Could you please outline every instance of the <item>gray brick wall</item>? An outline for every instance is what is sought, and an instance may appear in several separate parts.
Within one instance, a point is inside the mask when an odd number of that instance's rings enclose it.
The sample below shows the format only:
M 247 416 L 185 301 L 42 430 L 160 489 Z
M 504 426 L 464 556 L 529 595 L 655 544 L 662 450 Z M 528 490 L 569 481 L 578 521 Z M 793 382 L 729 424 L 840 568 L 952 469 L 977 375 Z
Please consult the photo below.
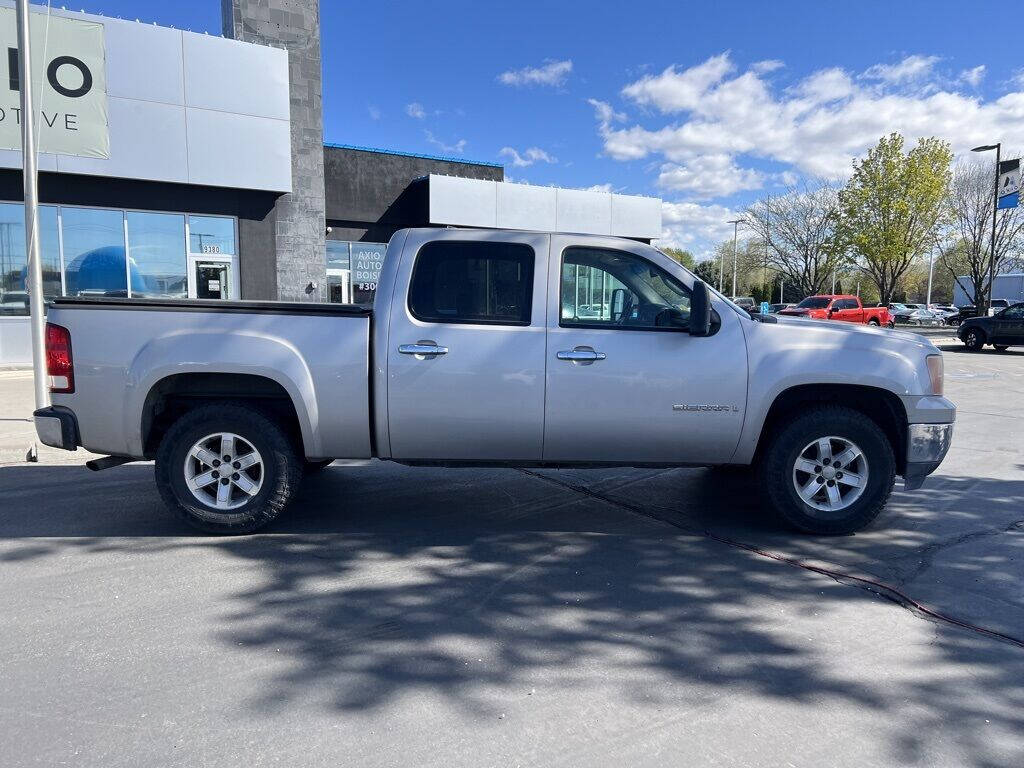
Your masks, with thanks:
M 322 301 L 326 299 L 325 246 L 325 200 L 319 0 L 222 0 L 223 34 L 235 39 L 286 48 L 289 55 L 292 163 L 292 192 L 279 198 L 275 207 L 275 227 L 277 299 L 297 301 Z M 307 294 L 309 283 L 316 283 L 317 289 Z

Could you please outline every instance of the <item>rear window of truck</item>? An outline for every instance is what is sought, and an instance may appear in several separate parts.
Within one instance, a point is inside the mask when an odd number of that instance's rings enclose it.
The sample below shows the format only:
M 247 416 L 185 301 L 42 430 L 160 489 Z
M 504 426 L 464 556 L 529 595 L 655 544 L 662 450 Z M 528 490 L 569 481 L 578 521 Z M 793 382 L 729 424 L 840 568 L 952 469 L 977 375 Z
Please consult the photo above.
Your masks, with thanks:
M 528 325 L 531 320 L 534 256 L 533 248 L 524 244 L 487 242 L 437 241 L 424 245 L 418 253 L 409 290 L 409 310 L 420 321 L 440 323 Z

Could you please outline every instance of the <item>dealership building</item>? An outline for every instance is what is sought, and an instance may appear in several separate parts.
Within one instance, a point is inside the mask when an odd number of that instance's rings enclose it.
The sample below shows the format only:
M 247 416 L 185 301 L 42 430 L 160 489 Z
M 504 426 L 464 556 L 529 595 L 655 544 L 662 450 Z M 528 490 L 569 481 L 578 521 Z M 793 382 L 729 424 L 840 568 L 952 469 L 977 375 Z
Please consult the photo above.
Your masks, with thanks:
M 224 36 L 201 34 L 85 13 L 53 10 L 51 22 L 70 19 L 92 35 L 97 72 L 78 72 L 66 51 L 33 51 L 33 67 L 54 76 L 53 87 L 72 96 L 87 89 L 102 108 L 102 149 L 82 152 L 47 151 L 47 138 L 39 139 L 40 245 L 47 299 L 62 295 L 356 302 L 370 302 L 388 239 L 399 229 L 412 226 L 462 226 L 610 234 L 648 241 L 661 235 L 661 202 L 655 198 L 506 183 L 502 165 L 324 142 L 318 0 L 222 0 Z M 0 148 L 0 366 L 30 361 L 20 150 Z M 85 131 L 72 100 L 48 108 L 44 91 L 40 116 L 42 133 Z M 0 132 L 18 118 L 17 78 L 0 102 Z M 14 17 L 11 0 L 0 0 L 0 19 L 9 38 Z M 32 27 L 47 23 L 44 7 L 33 7 Z

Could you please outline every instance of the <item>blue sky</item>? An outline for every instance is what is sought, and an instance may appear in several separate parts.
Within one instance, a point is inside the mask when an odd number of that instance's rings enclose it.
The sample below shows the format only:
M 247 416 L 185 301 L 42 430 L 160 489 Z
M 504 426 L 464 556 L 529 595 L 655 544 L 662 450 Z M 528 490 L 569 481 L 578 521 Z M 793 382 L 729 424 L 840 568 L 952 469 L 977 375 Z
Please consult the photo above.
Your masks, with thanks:
M 1024 147 L 1024 49 L 1014 28 L 997 38 L 991 24 L 1009 24 L 1005 14 L 987 19 L 969 3 L 678 2 L 589 3 L 520 2 L 343 2 L 321 1 L 326 141 L 502 162 L 511 180 L 660 196 L 665 202 L 666 240 L 705 254 L 732 231 L 724 222 L 757 197 L 779 193 L 804 177 L 844 178 L 852 158 L 885 133 L 898 129 L 910 137 L 933 134 L 951 141 L 959 155 L 974 144 L 1001 140 L 1012 147 Z M 219 0 L 179 0 L 174 4 L 135 0 L 96 0 L 83 10 L 220 33 Z

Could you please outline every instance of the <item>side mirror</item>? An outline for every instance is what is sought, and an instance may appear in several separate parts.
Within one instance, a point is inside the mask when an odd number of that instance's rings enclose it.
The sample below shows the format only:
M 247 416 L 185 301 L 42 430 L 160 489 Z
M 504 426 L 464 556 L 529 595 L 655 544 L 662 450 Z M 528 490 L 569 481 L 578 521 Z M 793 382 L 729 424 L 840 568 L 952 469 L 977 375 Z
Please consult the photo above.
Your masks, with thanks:
M 626 289 L 618 288 L 611 291 L 610 314 L 611 322 L 618 322 L 621 318 L 625 307 Z
M 691 307 L 689 321 L 689 333 L 693 336 L 705 337 L 710 335 L 712 322 L 711 309 L 711 299 L 709 290 L 704 282 L 695 279 L 691 291 Z

